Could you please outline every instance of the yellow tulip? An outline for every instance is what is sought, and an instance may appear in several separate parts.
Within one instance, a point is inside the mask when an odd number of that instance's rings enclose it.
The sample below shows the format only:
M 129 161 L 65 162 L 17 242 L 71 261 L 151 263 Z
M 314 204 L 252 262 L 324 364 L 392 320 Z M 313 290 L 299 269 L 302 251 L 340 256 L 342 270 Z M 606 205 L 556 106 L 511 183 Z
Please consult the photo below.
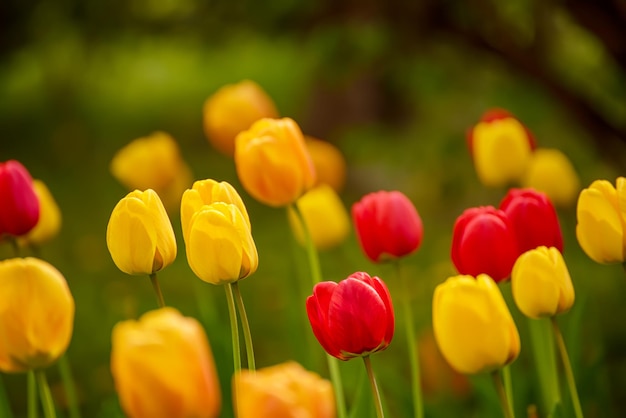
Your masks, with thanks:
M 434 293 L 432 312 L 433 327 L 436 339 L 443 356 L 454 369 L 462 373 L 471 374 L 491 371 L 513 362 L 518 356 L 520 349 L 520 338 L 515 324 L 497 285 L 488 275 L 480 274 L 475 278 L 465 275 L 454 276 L 437 286 Z
M 181 221 L 184 239 L 187 243 L 188 237 L 189 225 L 194 214 L 200 210 L 205 205 L 209 205 L 216 202 L 221 202 L 233 204 L 240 210 L 249 228 L 251 228 L 248 214 L 245 206 L 240 196 L 231 184 L 225 181 L 219 182 L 212 179 L 206 179 L 194 182 L 191 189 L 186 190 L 183 194 L 181 201 Z
M 166 307 L 145 313 L 138 321 L 131 320 L 123 321 L 114 326 L 112 333 L 111 370 L 122 408 L 129 418 L 212 418 L 218 416 L 221 408 L 221 395 L 213 357 L 207 337 L 200 323 L 194 318 L 182 316 L 176 309 Z
M 485 122 L 481 122 L 476 125 L 472 132 L 473 137 L 472 150 L 473 159 L 479 180 L 486 186 L 495 187 L 504 186 L 510 183 L 520 182 L 528 165 L 532 151 L 532 145 L 524 126 L 516 119 L 511 117 Z
M 350 231 L 350 219 L 343 203 L 333 188 L 327 184 L 322 184 L 310 190 L 297 201 L 297 203 L 311 235 L 311 238 L 317 249 L 324 250 L 334 247 L 342 243 L 347 237 Z M 305 245 L 305 239 L 301 224 L 294 210 L 290 207 L 288 211 L 289 222 L 292 230 L 296 238 L 300 244 Z
M 53 265 L 36 258 L 15 258 L 0 261 L 0 370 L 4 372 L 20 372 L 47 367 L 57 360 L 66 350 L 70 342 L 73 329 L 75 307 L 74 300 L 64 277 Z
M 560 251 L 554 247 L 542 246 L 524 253 L 517 259 L 513 269 L 511 279 L 513 296 L 516 304 L 522 313 L 531 318 L 551 317 L 569 310 L 573 304 L 575 297 L 574 290 L 569 272 Z
M 39 219 L 34 228 L 29 231 L 26 235 L 18 237 L 18 241 L 21 246 L 26 246 L 31 245 L 37 246 L 46 243 L 57 235 L 60 229 L 62 217 L 61 212 L 55 200 L 50 191 L 44 182 L 34 178 L 33 183 L 34 191 L 39 201 L 40 209 Z
M 205 101 L 203 111 L 204 131 L 210 143 L 219 151 L 228 156 L 233 156 L 235 149 L 235 138 L 241 132 L 247 129 L 256 121 L 262 118 L 278 118 L 278 112 L 272 100 L 258 84 L 249 80 L 244 80 L 238 83 L 226 85 L 222 87 Z
M 234 384 L 237 389 L 236 408 L 238 418 L 335 418 L 335 408 L 334 397 L 331 383 L 315 373 L 306 370 L 296 362 L 291 361 L 277 365 L 260 369 L 255 372 L 244 370 L 235 375 Z
M 306 147 L 300 128 L 291 118 L 281 119 L 262 119 L 254 123 L 249 130 L 240 133 L 236 139 L 235 161 L 238 177 L 246 191 L 257 200 L 267 205 L 276 207 L 285 206 L 291 204 L 314 185 L 316 178 L 314 165 Z
M 332 143 L 305 135 L 306 145 L 313 162 L 317 176 L 316 185 L 323 184 L 328 184 L 338 193 L 342 190 L 346 179 L 346 161 L 341 151 Z
M 255 272 L 258 266 L 258 255 L 248 221 L 236 205 L 222 202 L 216 202 L 209 205 L 205 205 L 192 216 L 189 222 L 186 244 L 186 253 L 189 266 L 198 277 L 204 281 L 216 285 L 235 282 L 246 277 Z
M 164 207 L 158 195 L 151 189 L 144 191 L 135 190 L 120 200 L 113 210 L 108 224 L 106 237 L 108 249 L 115 264 L 122 271 L 128 274 L 152 274 L 168 266 L 175 260 L 177 252 L 176 240 L 172 226 Z
M 616 263 L 623 263 L 626 259 L 626 177 L 618 177 L 615 188 L 608 180 L 596 180 L 587 188 L 580 193 L 577 205 L 577 219 L 576 234 L 580 245 L 587 255 L 596 262 L 605 264 Z
M 580 189 L 580 180 L 571 162 L 565 154 L 557 149 L 548 149 L 538 148 L 532 154 L 525 174 L 522 181 L 522 187 L 530 187 L 547 194 L 550 199 L 556 206 L 565 207 L 570 207 L 575 201 Z

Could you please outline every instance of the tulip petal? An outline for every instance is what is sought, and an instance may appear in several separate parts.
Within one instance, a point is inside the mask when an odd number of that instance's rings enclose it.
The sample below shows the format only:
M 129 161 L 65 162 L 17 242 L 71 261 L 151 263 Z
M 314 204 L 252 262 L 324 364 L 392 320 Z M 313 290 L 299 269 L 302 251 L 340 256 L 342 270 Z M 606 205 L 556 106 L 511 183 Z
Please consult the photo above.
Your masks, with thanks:
M 338 285 L 336 282 L 328 281 L 315 284 L 313 291 L 313 295 L 307 298 L 306 303 L 307 314 L 314 334 L 322 347 L 330 354 L 345 361 L 338 348 L 334 344 L 330 335 L 328 323 L 328 318 L 327 314 L 329 309 L 331 298 Z

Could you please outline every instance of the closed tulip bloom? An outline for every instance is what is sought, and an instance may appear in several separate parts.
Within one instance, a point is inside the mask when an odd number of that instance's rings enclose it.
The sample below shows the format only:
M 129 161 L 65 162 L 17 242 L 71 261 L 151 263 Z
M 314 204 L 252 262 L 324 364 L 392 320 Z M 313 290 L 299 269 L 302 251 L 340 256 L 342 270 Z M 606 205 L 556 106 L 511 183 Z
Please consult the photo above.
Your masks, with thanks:
M 616 263 L 624 263 L 626 256 L 626 177 L 618 177 L 614 186 L 606 180 L 596 180 L 587 188 L 580 193 L 577 205 L 577 220 L 576 233 L 579 244 L 588 256 L 596 262 L 605 264 Z
M 524 189 L 510 189 L 500 204 L 500 209 L 505 212 L 515 232 L 520 253 L 533 249 L 540 246 L 554 247 L 563 252 L 563 238 L 557 214 L 555 209 L 547 195 L 543 193 L 530 188 Z
M 472 374 L 492 371 L 513 362 L 518 356 L 520 349 L 520 339 L 516 326 L 497 285 L 488 275 L 482 274 L 475 278 L 465 275 L 451 277 L 436 287 L 433 298 L 432 315 L 433 327 L 437 343 L 444 357 L 452 367 L 461 373 Z
M 107 245 L 113 261 L 120 270 L 128 274 L 134 275 L 145 274 L 150 275 L 170 265 L 176 259 L 177 249 L 173 228 L 163 205 L 155 191 L 149 189 L 145 191 L 135 190 L 120 200 L 113 210 L 107 228 Z
M 219 416 L 221 405 L 221 394 L 213 357 L 207 337 L 201 325 L 196 319 L 184 316 L 172 308 L 166 307 L 145 313 L 138 321 L 132 320 L 122 321 L 115 325 L 112 334 L 111 370 L 122 409 L 129 418 L 211 418 Z
M 39 202 L 34 189 L 32 178 L 26 168 L 19 162 L 15 160 L 10 160 L 0 164 L 0 201 L 3 203 L 0 206 L 0 235 L 5 234 L 16 236 L 24 235 L 29 232 L 38 222 L 40 210 Z
M 195 274 L 205 282 L 217 285 L 235 282 L 246 277 L 255 272 L 258 266 L 258 255 L 248 221 L 236 205 L 222 202 L 216 202 L 209 205 L 205 205 L 193 215 L 190 221 L 186 245 L 187 262 Z
M 574 290 L 569 272 L 560 251 L 553 247 L 542 246 L 523 253 L 517 260 L 514 266 L 511 279 L 513 296 L 516 304 L 522 313 L 531 318 L 551 317 L 569 310 L 573 304 L 575 297 Z
M 352 217 L 359 242 L 366 256 L 373 262 L 380 262 L 403 257 L 412 253 L 418 249 L 421 243 L 423 235 L 423 226 L 421 218 L 413 204 L 405 195 L 398 191 L 381 191 L 365 195 L 361 200 L 352 206 Z
M 60 229 L 62 220 L 61 212 L 55 200 L 47 186 L 43 181 L 35 179 L 32 183 L 40 205 L 40 214 L 39 219 L 35 227 L 26 234 L 18 238 L 19 245 L 40 245 L 46 243 L 57 235 Z
M 290 205 L 312 187 L 316 180 L 315 168 L 307 149 L 299 126 L 291 118 L 275 119 L 266 119 L 255 122 L 250 129 L 239 134 L 236 139 L 235 161 L 238 177 L 246 191 L 257 200 L 267 205 L 275 207 Z
M 333 144 L 329 142 L 309 136 L 305 136 L 305 140 L 307 148 L 314 164 L 317 178 L 316 185 L 323 184 L 328 184 L 337 192 L 341 192 L 345 183 L 347 170 L 345 157 L 339 149 Z
M 526 127 L 508 112 L 499 110 L 485 114 L 480 122 L 472 128 L 468 134 L 467 140 L 479 180 L 485 185 L 491 187 L 497 187 L 520 182 L 529 162 L 534 146 L 534 140 Z
M 0 342 L 0 370 L 9 373 L 20 372 L 47 367 L 53 363 L 66 351 L 72 336 L 75 309 L 74 300 L 64 277 L 54 266 L 40 259 L 34 258 L 14 258 L 0 261 Z
M 571 207 L 575 202 L 580 190 L 580 181 L 577 173 L 572 163 L 566 155 L 561 151 L 557 149 L 550 149 L 538 148 L 533 153 L 530 160 L 529 165 L 522 180 L 523 187 L 530 187 L 545 193 L 557 207 Z
M 237 388 L 236 417 L 241 418 L 332 418 L 336 416 L 333 390 L 330 381 L 321 378 L 318 374 L 308 371 L 296 362 L 290 361 L 282 364 L 259 369 L 254 372 L 243 370 L 234 376 L 234 384 Z
M 320 282 L 314 286 L 312 295 L 307 298 L 306 307 L 308 316 L 314 335 L 327 353 L 341 360 L 348 360 L 352 358 L 366 356 L 372 353 L 386 349 L 390 343 L 394 333 L 394 313 L 391 299 L 388 289 L 382 280 L 377 277 L 370 277 L 367 273 L 357 272 L 338 283 L 330 281 Z
M 451 251 L 451 258 L 458 272 L 464 275 L 476 276 L 482 273 L 487 274 L 497 282 L 501 281 L 509 277 L 514 263 L 519 254 L 518 246 L 513 226 L 505 213 L 491 206 L 466 209 L 456 220 L 453 231 Z
M 332 187 L 326 184 L 322 184 L 310 190 L 298 200 L 298 207 L 301 212 L 311 236 L 312 241 L 317 249 L 324 250 L 337 246 L 345 241 L 350 231 L 350 220 L 346 209 L 340 198 Z M 298 242 L 302 245 L 306 244 L 304 233 L 299 220 L 294 210 L 290 207 L 288 213 L 289 222 L 292 230 Z
M 278 118 L 278 112 L 273 101 L 265 91 L 256 83 L 250 80 L 244 80 L 237 83 L 223 86 L 205 101 L 203 112 L 204 131 L 210 143 L 219 151 L 228 156 L 233 156 L 235 149 L 235 138 L 241 132 L 247 129 L 256 121 L 263 118 Z

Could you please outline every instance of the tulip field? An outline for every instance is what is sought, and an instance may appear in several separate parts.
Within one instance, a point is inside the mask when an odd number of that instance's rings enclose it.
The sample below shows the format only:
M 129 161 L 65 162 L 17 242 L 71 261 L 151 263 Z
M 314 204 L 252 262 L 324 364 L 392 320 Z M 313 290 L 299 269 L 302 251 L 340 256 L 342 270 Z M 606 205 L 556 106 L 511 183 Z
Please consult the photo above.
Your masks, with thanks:
M 555 12 L 553 33 L 575 36 L 579 50 L 564 48 L 572 81 L 594 68 L 601 70 L 592 106 L 574 108 L 575 99 L 541 79 L 509 70 L 507 62 L 528 71 L 494 43 L 483 49 L 462 24 L 467 45 L 454 38 L 434 34 L 418 53 L 399 40 L 406 33 L 384 20 L 355 20 L 350 26 L 312 22 L 309 31 L 273 30 L 289 17 L 315 15 L 311 8 L 293 5 L 259 10 L 243 1 L 260 24 L 225 25 L 219 16 L 236 19 L 238 8 L 146 1 L 132 3 L 125 22 L 86 7 L 74 16 L 53 0 L 30 14 L 24 8 L 8 33 L 30 33 L 31 38 L 0 51 L 0 124 L 5 130 L 0 157 L 0 418 L 570 418 L 623 417 L 626 375 L 626 178 L 625 93 L 626 75 L 602 63 L 602 49 Z M 58 29 L 47 38 L 36 31 L 43 21 Z M 606 115 L 613 132 L 599 130 L 597 114 Z M 214 26 L 202 32 L 197 17 L 206 15 Z M 103 30 L 116 22 L 120 33 Z M 460 7 L 451 22 L 462 21 Z

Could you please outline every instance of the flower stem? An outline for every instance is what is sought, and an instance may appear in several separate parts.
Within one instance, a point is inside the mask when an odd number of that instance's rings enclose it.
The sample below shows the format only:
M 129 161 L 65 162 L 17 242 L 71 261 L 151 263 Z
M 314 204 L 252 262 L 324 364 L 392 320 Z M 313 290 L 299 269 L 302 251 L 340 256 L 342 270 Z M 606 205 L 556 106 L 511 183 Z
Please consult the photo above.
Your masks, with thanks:
M 81 418 L 80 410 L 78 406 L 78 402 L 76 392 L 76 388 L 71 369 L 67 356 L 67 354 L 63 354 L 60 358 L 58 363 L 60 374 L 63 384 L 65 390 L 65 394 L 68 402 L 69 416 L 71 418 Z
M 395 263 L 396 273 L 400 282 L 400 290 L 402 294 L 401 301 L 403 312 L 405 319 L 404 323 L 408 349 L 409 359 L 411 371 L 413 405 L 414 411 L 414 418 L 423 418 L 423 404 L 421 384 L 420 373 L 419 355 L 416 340 L 415 329 L 410 301 L 410 293 L 407 281 L 401 271 L 400 264 L 397 260 Z
M 239 313 L 242 325 L 247 357 L 247 364 L 248 370 L 255 371 L 255 359 L 252 338 L 248 318 L 246 313 L 244 304 L 242 296 L 237 281 L 229 284 L 232 288 Z
M 306 248 L 313 285 L 322 281 L 321 269 L 317 250 L 313 242 L 308 226 L 296 201 L 291 206 L 295 213 L 302 229 L 306 244 Z M 327 361 L 330 377 L 334 391 L 338 418 L 347 418 L 347 412 L 341 376 L 338 366 L 338 359 L 327 354 Z
M 35 371 L 31 370 L 27 372 L 27 418 L 38 418 L 37 390 L 37 379 L 36 381 Z
M 228 307 L 230 324 L 231 326 L 231 334 L 233 355 L 234 367 L 234 373 L 237 374 L 241 369 L 241 358 L 240 351 L 239 332 L 238 327 L 237 316 L 232 288 L 230 285 L 225 286 L 225 288 Z
M 150 279 L 155 293 L 159 307 L 161 308 L 166 306 L 164 300 L 160 287 L 157 277 L 156 271 L 155 273 L 150 274 Z
M 371 388 L 374 399 L 374 403 L 376 408 L 377 418 L 384 418 L 384 413 L 383 409 L 380 395 L 375 377 L 372 369 L 371 362 L 369 355 L 363 357 L 364 362 L 370 383 Z
M 56 418 L 56 414 L 52 396 L 45 374 L 44 370 L 38 370 L 33 373 L 35 373 L 39 390 L 41 401 L 43 408 L 45 418 Z
M 575 380 L 568 353 L 567 352 L 563 336 L 554 316 L 551 319 L 557 346 L 559 351 L 563 366 L 574 409 L 575 418 L 583 418 L 583 413 L 579 398 Z
M 514 418 L 514 413 L 511 405 L 507 396 L 505 388 L 500 370 L 494 370 L 491 374 L 501 405 L 505 418 Z
M 507 366 L 502 367 L 501 372 L 505 394 L 507 399 L 507 402 L 510 406 L 511 411 L 514 411 L 514 400 L 512 388 L 512 381 L 511 376 L 510 365 L 505 365 Z
M 535 319 L 527 318 L 531 346 L 533 354 L 534 365 L 538 376 L 539 384 L 542 396 L 542 416 L 548 416 L 561 401 L 555 346 L 550 322 L 547 318 Z

